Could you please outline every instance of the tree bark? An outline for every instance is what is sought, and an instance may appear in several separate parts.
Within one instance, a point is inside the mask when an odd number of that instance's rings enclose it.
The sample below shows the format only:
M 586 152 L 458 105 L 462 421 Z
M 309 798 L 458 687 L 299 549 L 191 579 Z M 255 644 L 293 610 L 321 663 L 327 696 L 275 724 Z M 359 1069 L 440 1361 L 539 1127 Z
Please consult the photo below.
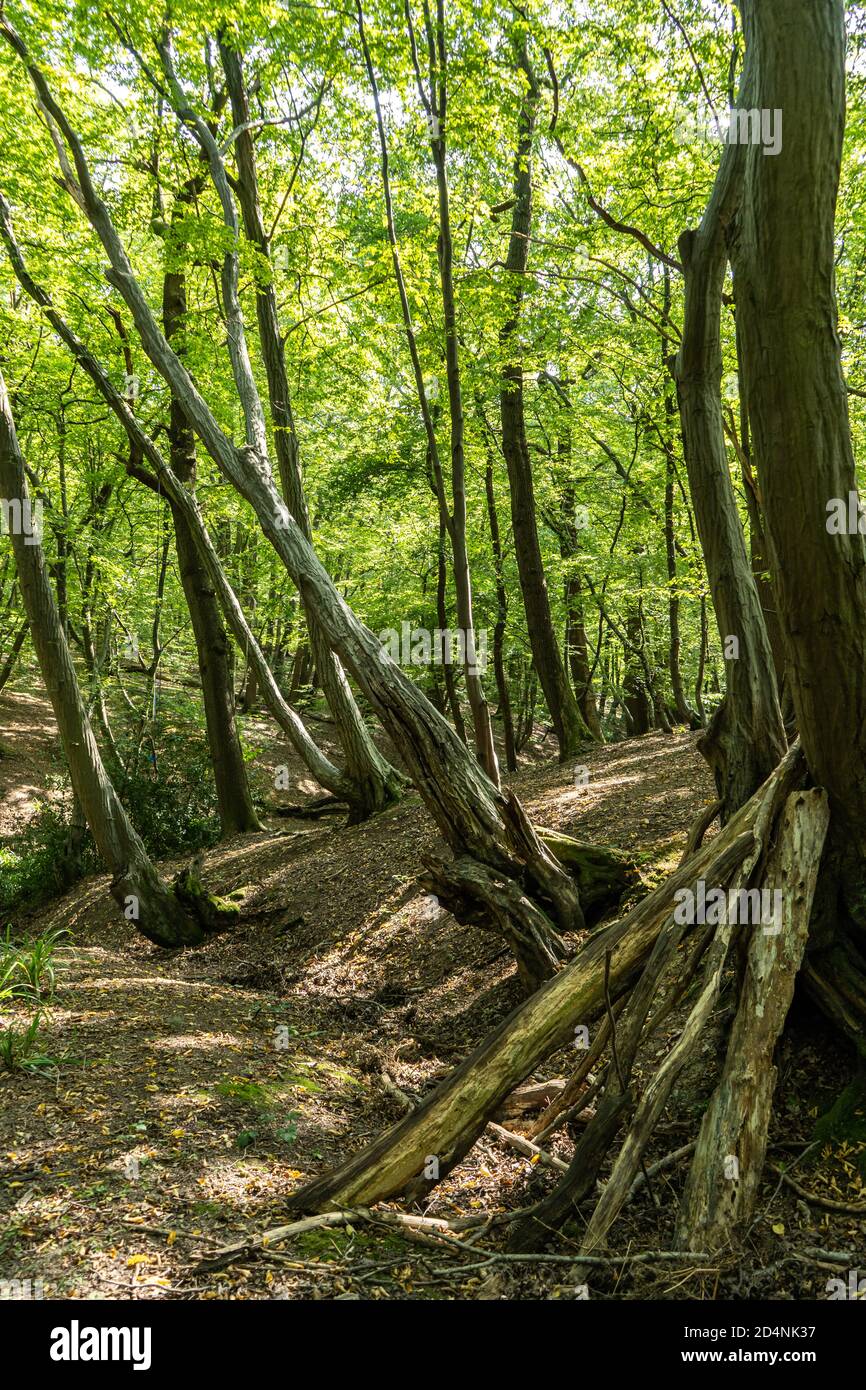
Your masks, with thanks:
M 73 786 L 101 856 L 113 875 L 110 893 L 126 915 L 149 940 L 168 947 L 195 944 L 203 939 L 203 927 L 182 905 L 154 867 L 143 844 L 126 815 L 106 771 L 88 718 L 48 576 L 42 546 L 27 544 L 28 538 L 13 531 L 11 540 L 34 647 L 58 727 Z M 28 488 L 5 383 L 0 374 L 0 490 L 9 499 L 29 500 Z
M 499 334 L 503 363 L 500 397 L 502 448 L 508 469 L 513 535 L 521 590 L 535 667 L 558 741 L 560 763 L 575 757 L 589 733 L 570 685 L 553 623 L 537 525 L 532 465 L 526 436 L 522 363 L 518 343 L 532 223 L 532 149 L 539 89 L 524 47 L 519 56 L 518 67 L 526 82 L 518 120 L 518 134 L 513 167 L 513 207 L 509 246 L 505 265 L 511 311 Z
M 355 783 L 350 820 L 356 821 L 383 808 L 398 798 L 403 779 L 377 749 L 356 702 L 338 657 L 333 653 L 314 615 L 306 612 L 308 631 L 315 666 L 344 751 L 347 780 Z M 274 429 L 274 446 L 284 498 L 306 541 L 312 541 L 312 531 L 304 488 L 273 277 L 259 275 L 256 285 L 256 307 L 260 341 L 267 379 L 270 410 Z M 254 144 L 249 127 L 250 116 L 240 57 L 221 36 L 219 45 L 237 136 L 233 144 L 238 171 L 236 190 L 243 217 L 244 234 L 262 257 L 268 259 L 270 249 L 260 206 Z
M 169 499 L 172 511 L 176 551 L 181 582 L 190 615 L 200 675 L 208 741 L 223 838 L 261 829 L 253 803 L 235 715 L 232 653 L 212 586 L 182 511 Z M 170 406 L 170 464 L 181 485 L 194 489 L 196 472 L 195 440 L 181 408 L 173 396 Z M 163 320 L 167 341 L 177 340 L 180 357 L 187 309 L 185 271 L 169 270 L 163 276 Z

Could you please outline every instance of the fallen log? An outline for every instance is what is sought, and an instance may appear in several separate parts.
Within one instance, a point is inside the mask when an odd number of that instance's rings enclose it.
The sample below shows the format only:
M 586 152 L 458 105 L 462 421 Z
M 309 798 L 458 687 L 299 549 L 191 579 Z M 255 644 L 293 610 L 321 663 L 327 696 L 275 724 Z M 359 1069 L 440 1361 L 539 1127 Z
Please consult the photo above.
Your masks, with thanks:
M 816 790 L 792 794 L 786 806 L 776 845 L 771 854 L 761 886 L 780 894 L 781 918 L 771 930 L 755 928 L 750 941 L 737 1014 L 733 1024 L 722 1074 L 705 1114 L 678 1218 L 676 1240 L 700 1239 L 702 1247 L 712 1251 L 727 1245 L 737 1230 L 752 1214 L 763 1170 L 769 1122 L 777 1072 L 773 1062 L 774 1050 L 789 1010 L 808 935 L 812 902 L 829 819 L 827 793 Z
M 305 1211 L 371 1204 L 402 1192 L 416 1197 L 427 1191 L 463 1157 L 507 1095 L 553 1052 L 573 1038 L 575 1026 L 590 1024 L 604 1004 L 605 958 L 610 956 L 610 992 L 614 998 L 639 972 L 673 909 L 676 891 L 694 884 L 702 877 L 713 880 L 714 866 L 735 847 L 745 855 L 753 841 L 755 824 L 768 799 L 802 775 L 802 754 L 794 747 L 759 791 L 735 814 L 721 832 L 624 917 L 593 935 L 562 970 L 504 1019 L 460 1065 L 427 1096 L 421 1106 L 344 1163 L 307 1184 L 289 1197 L 289 1210 Z

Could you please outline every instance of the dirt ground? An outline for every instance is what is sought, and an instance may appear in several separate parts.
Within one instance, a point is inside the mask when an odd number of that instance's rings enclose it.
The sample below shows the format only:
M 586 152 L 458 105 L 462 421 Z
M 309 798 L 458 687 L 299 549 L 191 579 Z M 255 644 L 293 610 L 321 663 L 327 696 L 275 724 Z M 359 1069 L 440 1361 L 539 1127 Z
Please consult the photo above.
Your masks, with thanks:
M 202 948 L 171 953 L 157 950 L 119 921 L 102 876 L 90 877 L 33 916 L 10 923 L 17 932 L 67 928 L 55 997 L 48 1006 L 42 1049 L 51 1062 L 35 1074 L 0 1070 L 0 1278 L 39 1280 L 46 1298 L 573 1298 L 582 1296 L 571 1276 L 580 1233 L 573 1225 L 551 1241 L 545 1260 L 503 1260 L 507 1215 L 547 1191 L 557 1174 L 523 1157 L 490 1129 L 418 1211 L 429 1216 L 488 1216 L 459 1246 L 421 1243 L 380 1222 L 311 1230 L 258 1253 L 227 1262 L 217 1252 L 285 1222 L 285 1199 L 297 1186 L 370 1140 L 448 1072 L 521 998 L 512 962 L 493 933 L 460 927 L 417 883 L 418 865 L 437 837 L 415 794 L 398 806 L 367 824 L 346 829 L 337 815 L 316 821 L 271 818 L 267 831 L 220 844 L 204 855 L 204 879 L 217 893 L 244 889 L 242 924 Z M 815 1144 L 813 1127 L 851 1079 L 852 1061 L 806 1004 L 797 1002 L 782 1046 L 770 1162 L 745 1251 L 697 1264 L 616 1262 L 590 1282 L 590 1298 L 823 1298 L 843 1256 L 866 1273 L 866 1163 L 866 1128 Z M 634 852 L 645 887 L 677 863 L 692 819 L 712 797 L 712 784 L 690 734 L 655 735 L 588 751 L 589 785 L 576 788 L 572 769 L 554 763 L 549 743 L 537 747 L 514 783 L 536 823 Z M 0 839 L 19 833 L 47 784 L 55 735 L 44 699 L 7 693 L 0 700 Z M 613 1253 L 668 1249 L 688 1161 L 685 1155 L 637 1193 L 610 1233 Z M 682 1076 L 646 1160 L 650 1165 L 692 1139 L 719 1064 L 718 1037 L 709 1034 L 700 1060 Z M 575 1053 L 567 1048 L 537 1071 L 535 1080 L 569 1076 Z M 567 1129 L 555 1135 L 550 1152 L 567 1160 L 571 1143 Z M 272 740 L 267 755 L 274 765 L 290 761 L 286 749 Z M 798 1163 L 786 1180 L 780 1165 Z

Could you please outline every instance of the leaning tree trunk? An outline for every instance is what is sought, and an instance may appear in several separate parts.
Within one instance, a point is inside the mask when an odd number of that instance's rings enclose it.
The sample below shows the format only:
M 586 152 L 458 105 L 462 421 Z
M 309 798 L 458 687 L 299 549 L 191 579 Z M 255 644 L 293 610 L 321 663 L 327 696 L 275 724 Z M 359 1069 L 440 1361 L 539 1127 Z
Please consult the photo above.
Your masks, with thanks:
M 720 319 L 727 258 L 725 228 L 739 197 L 742 173 L 743 146 L 726 145 L 716 183 L 699 229 L 682 234 L 679 244 L 685 283 L 685 312 L 682 344 L 674 362 L 689 483 L 721 641 L 726 657 L 727 694 L 698 746 L 712 766 L 725 818 L 745 801 L 779 761 L 786 746 L 772 657 L 731 482 L 722 425 Z M 753 104 L 750 57 L 748 52 L 739 101 L 745 108 Z
M 192 945 L 204 939 L 204 928 L 191 908 L 184 906 L 156 870 L 122 806 L 105 769 L 89 721 L 48 576 L 42 546 L 29 544 L 27 537 L 13 530 L 11 540 L 34 648 L 56 720 L 75 795 L 79 801 L 103 861 L 113 874 L 110 893 L 128 918 L 149 940 L 164 946 Z M 0 489 L 6 498 L 29 501 L 24 463 L 20 452 L 5 383 L 0 374 Z

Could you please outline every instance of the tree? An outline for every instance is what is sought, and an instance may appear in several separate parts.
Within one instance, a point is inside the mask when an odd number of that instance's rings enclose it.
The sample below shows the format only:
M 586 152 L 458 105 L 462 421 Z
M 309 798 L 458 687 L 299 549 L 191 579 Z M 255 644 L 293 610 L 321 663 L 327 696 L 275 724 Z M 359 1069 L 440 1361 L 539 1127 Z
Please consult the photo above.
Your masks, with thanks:
M 537 526 L 532 467 L 526 435 L 523 380 L 524 370 L 519 351 L 519 327 L 528 267 L 532 224 L 532 158 L 536 113 L 541 94 L 524 39 L 516 40 L 517 56 L 516 67 L 523 86 L 519 112 L 517 140 L 514 155 L 511 229 L 505 267 L 510 289 L 510 313 L 499 334 L 503 362 L 500 402 L 503 453 L 508 467 L 512 523 L 519 576 L 534 662 L 558 741 L 561 762 L 574 758 L 588 732 L 569 681 L 552 620 Z
M 96 190 L 82 144 L 20 36 L 4 18 L 0 32 L 25 63 L 33 86 L 73 164 L 61 160 L 66 188 L 85 212 L 110 261 L 107 277 L 130 309 L 144 348 L 224 476 L 252 506 L 263 529 L 332 646 L 351 671 L 392 738 L 455 858 L 436 862 L 432 874 L 443 900 L 464 917 L 480 910 L 492 913 L 513 949 L 525 983 L 534 985 L 555 969 L 567 951 L 561 935 L 584 923 L 576 882 L 541 841 L 515 797 L 496 790 L 447 723 L 352 613 L 276 490 L 270 463 L 264 414 L 251 365 L 238 289 L 238 224 L 234 201 L 217 143 L 205 122 L 185 104 L 165 37 L 157 42 L 164 71 L 178 105 L 195 125 L 219 199 L 229 239 L 223 256 L 221 278 L 232 371 L 245 422 L 246 442 L 239 448 L 227 437 L 162 332 L 134 274 L 108 208 Z
M 199 894 L 187 875 L 171 889 L 159 875 L 129 820 L 105 770 L 86 710 L 48 576 L 43 551 L 20 527 L 13 527 L 11 536 L 22 594 L 36 653 L 55 716 L 74 789 L 104 862 L 112 873 L 111 894 L 124 914 L 148 939 L 160 945 L 174 947 L 199 943 L 207 932 L 236 918 L 237 909 Z M 0 374 L 0 483 L 5 499 L 30 509 L 30 496 L 5 382 Z

